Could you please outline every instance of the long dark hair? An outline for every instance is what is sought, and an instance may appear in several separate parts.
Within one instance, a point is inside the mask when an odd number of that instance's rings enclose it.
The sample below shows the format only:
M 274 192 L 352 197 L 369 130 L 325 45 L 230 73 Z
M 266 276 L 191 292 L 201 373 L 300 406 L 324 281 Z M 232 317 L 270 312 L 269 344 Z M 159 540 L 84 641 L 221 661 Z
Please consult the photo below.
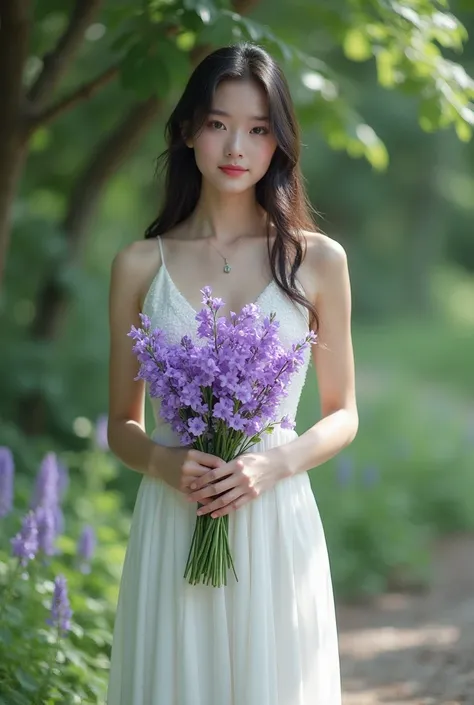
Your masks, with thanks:
M 158 165 L 165 174 L 164 202 L 157 218 L 146 230 L 145 239 L 163 235 L 189 217 L 196 207 L 200 196 L 202 176 L 196 164 L 193 150 L 187 147 L 186 140 L 196 134 L 202 127 L 212 106 L 213 97 L 217 87 L 223 80 L 250 79 L 257 81 L 264 89 L 268 99 L 270 127 L 277 141 L 277 147 L 266 174 L 256 185 L 256 199 L 268 215 L 267 228 L 267 244 L 272 275 L 280 289 L 293 301 L 301 304 L 309 310 L 314 324 L 318 323 L 317 312 L 311 302 L 304 297 L 296 283 L 296 275 L 306 252 L 302 231 L 315 229 L 300 169 L 300 138 L 299 129 L 287 81 L 278 64 L 263 48 L 249 43 L 240 43 L 218 49 L 203 59 L 193 72 L 180 99 L 167 122 L 165 132 L 168 147 L 158 158 Z M 270 223 L 274 227 L 276 235 L 272 247 L 270 243 Z

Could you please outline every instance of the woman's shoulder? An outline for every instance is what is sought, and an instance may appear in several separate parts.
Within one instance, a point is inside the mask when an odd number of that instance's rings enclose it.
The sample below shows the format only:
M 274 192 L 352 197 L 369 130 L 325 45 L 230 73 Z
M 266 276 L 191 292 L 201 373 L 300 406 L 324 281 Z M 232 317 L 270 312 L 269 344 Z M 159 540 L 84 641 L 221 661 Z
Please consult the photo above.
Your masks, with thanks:
M 154 237 L 153 239 L 135 241 L 125 246 L 118 251 L 112 263 L 112 281 L 119 285 L 126 286 L 129 291 L 134 291 L 142 299 L 143 293 L 148 287 L 161 265 L 160 249 L 157 241 Z
M 320 232 L 314 231 L 303 231 L 302 234 L 306 244 L 306 255 L 309 261 L 309 264 L 315 267 L 326 267 L 337 266 L 344 262 L 347 258 L 346 252 L 342 244 L 338 241 Z
M 330 292 L 334 286 L 339 287 L 346 277 L 347 265 L 347 257 L 344 247 L 336 240 L 320 232 L 303 231 L 302 236 L 306 246 L 306 253 L 300 271 L 300 279 L 305 289 L 314 301 L 325 292 Z
M 161 260 L 159 247 L 156 238 L 134 241 L 121 248 L 116 254 L 113 261 L 113 267 L 126 270 L 131 272 L 138 269 L 142 271 L 144 266 L 152 260 L 159 262 Z

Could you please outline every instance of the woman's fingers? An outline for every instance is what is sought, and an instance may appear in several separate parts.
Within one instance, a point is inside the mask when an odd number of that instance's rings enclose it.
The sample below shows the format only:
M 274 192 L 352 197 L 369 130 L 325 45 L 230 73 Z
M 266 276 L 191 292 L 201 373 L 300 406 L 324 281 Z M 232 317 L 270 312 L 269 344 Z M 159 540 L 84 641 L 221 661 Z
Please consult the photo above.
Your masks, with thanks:
M 221 467 L 226 462 L 217 456 L 194 449 L 191 449 L 188 453 L 187 460 L 198 463 L 200 465 L 204 466 L 209 469 L 210 468 L 214 468 Z
M 210 484 L 213 484 L 222 479 L 236 473 L 239 474 L 242 470 L 244 466 L 242 460 L 238 459 L 228 463 L 224 463 L 218 467 L 209 469 L 206 473 L 199 476 L 192 484 L 192 489 L 196 491 Z
M 213 518 L 223 516 L 236 508 L 236 505 L 241 506 L 245 501 L 249 501 L 246 496 L 244 491 L 240 487 L 236 487 L 200 508 L 197 513 L 198 515 L 211 514 Z
M 191 492 L 188 496 L 189 501 L 194 502 L 202 502 L 202 500 L 209 498 L 213 498 L 235 487 L 238 482 L 238 478 L 234 475 L 230 475 L 221 481 L 209 484 L 202 488 Z

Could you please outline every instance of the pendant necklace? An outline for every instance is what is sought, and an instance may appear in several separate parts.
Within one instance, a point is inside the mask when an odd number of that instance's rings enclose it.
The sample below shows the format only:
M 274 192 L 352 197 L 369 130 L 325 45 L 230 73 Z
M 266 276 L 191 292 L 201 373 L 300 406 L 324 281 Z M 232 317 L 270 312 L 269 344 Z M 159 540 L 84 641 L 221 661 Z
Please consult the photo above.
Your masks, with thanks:
M 228 262 L 227 258 L 223 256 L 219 250 L 208 240 L 208 242 L 224 261 L 223 272 L 227 274 L 231 272 L 231 266 Z

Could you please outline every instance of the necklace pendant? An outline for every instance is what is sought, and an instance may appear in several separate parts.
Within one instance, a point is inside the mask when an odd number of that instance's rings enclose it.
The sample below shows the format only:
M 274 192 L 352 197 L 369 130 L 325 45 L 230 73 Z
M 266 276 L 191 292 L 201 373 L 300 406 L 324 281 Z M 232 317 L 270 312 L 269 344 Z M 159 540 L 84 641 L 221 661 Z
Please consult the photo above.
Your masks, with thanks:
M 231 272 L 231 267 L 227 262 L 225 259 L 225 263 L 223 268 L 223 272 L 226 273 L 226 274 Z

